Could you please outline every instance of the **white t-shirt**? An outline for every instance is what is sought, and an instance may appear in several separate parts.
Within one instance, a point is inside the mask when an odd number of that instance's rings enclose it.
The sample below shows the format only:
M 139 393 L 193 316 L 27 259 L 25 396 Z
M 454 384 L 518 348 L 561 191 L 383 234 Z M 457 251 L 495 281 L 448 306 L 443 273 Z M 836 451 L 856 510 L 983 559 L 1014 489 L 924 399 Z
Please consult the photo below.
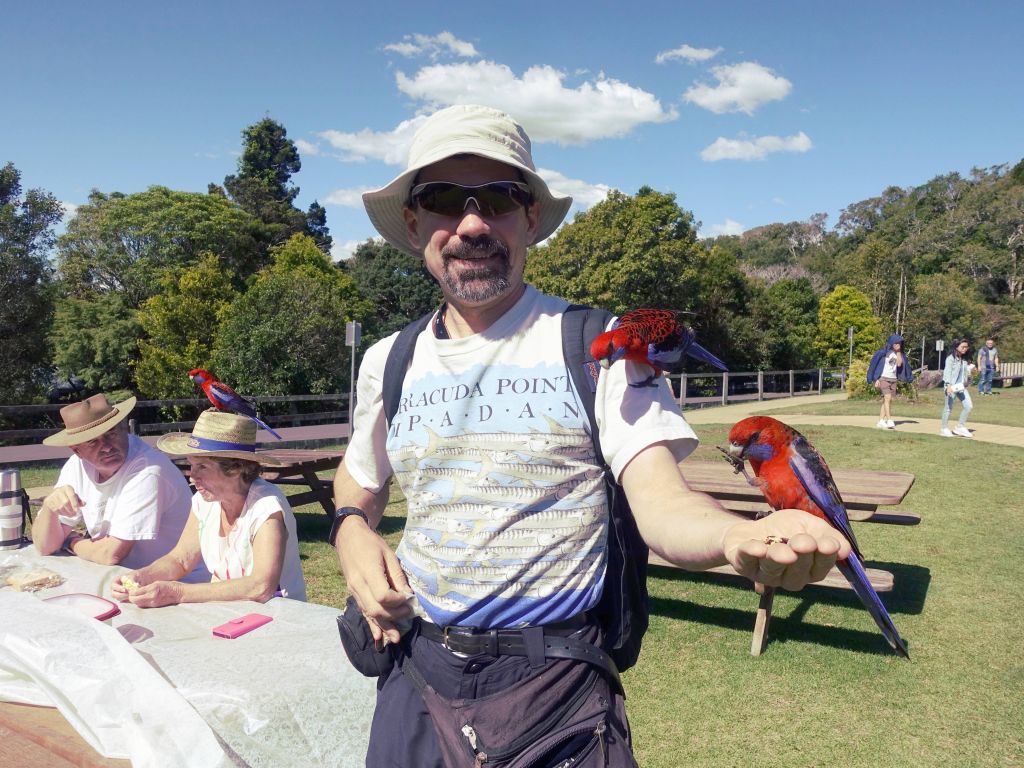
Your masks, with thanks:
M 77 518 L 61 518 L 66 524 L 75 525 L 82 521 L 93 539 L 111 536 L 134 543 L 129 553 L 120 565 L 133 569 L 143 568 L 168 552 L 176 545 L 187 520 L 191 491 L 182 473 L 164 453 L 150 446 L 134 435 L 130 435 L 126 460 L 115 474 L 100 484 L 95 468 L 74 455 L 64 464 L 57 481 L 57 486 L 70 485 L 84 503 Z
M 881 378 L 888 379 L 897 379 L 897 362 L 898 356 L 895 351 L 890 350 L 886 355 Z
M 284 560 L 278 585 L 286 597 L 306 601 L 306 591 L 300 564 L 295 518 L 285 495 L 269 482 L 257 477 L 251 485 L 241 514 L 227 537 L 220 536 L 221 506 L 219 501 L 207 502 L 197 493 L 193 495 L 191 508 L 199 523 L 199 535 L 202 558 L 211 575 L 211 581 L 221 581 L 251 575 L 253 571 L 253 541 L 259 529 L 270 516 L 277 512 L 282 512 L 287 535 Z
M 494 627 L 557 622 L 594 606 L 600 598 L 605 567 L 608 515 L 602 472 L 595 463 L 590 427 L 563 359 L 560 321 L 568 302 L 528 288 L 517 304 L 483 333 L 460 339 L 436 339 L 429 327 L 419 336 L 394 423 L 386 435 L 380 382 L 394 335 L 369 348 L 361 364 L 353 435 L 343 461 L 356 483 L 377 492 L 394 472 L 409 503 L 405 531 L 397 552 L 420 604 L 434 623 Z M 637 453 L 654 443 L 666 441 L 678 461 L 695 449 L 698 439 L 686 423 L 664 378 L 651 387 L 629 387 L 651 375 L 649 367 L 623 362 L 600 372 L 595 405 L 602 451 L 616 478 Z

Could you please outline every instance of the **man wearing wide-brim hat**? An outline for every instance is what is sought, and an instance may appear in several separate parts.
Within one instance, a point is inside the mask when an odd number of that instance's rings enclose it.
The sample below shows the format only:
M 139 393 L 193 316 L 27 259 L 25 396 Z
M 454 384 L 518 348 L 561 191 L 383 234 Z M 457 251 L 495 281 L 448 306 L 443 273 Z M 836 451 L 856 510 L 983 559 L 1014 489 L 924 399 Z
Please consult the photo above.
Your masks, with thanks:
M 425 119 L 413 140 L 406 169 L 389 184 L 362 196 L 369 218 L 391 246 L 420 257 L 440 286 L 445 300 L 415 339 L 395 416 L 388 425 L 382 396 L 383 384 L 404 372 L 384 369 L 395 335 L 368 348 L 361 365 L 352 437 L 335 479 L 336 512 L 332 535 L 347 582 L 377 641 L 402 642 L 402 658 L 380 682 L 366 765 L 442 766 L 466 761 L 510 760 L 510 744 L 518 740 L 525 750 L 553 736 L 551 729 L 577 729 L 541 760 L 590 764 L 580 751 L 603 755 L 603 765 L 633 765 L 621 691 L 607 660 L 594 650 L 603 630 L 591 611 L 602 600 L 610 519 L 599 445 L 610 472 L 623 486 L 642 537 L 663 559 L 697 571 L 728 563 L 753 580 L 794 589 L 825 576 L 842 545 L 829 525 L 803 512 L 782 510 L 757 522 L 740 521 L 708 496 L 689 490 L 676 466 L 698 444 L 664 379 L 652 387 L 629 387 L 652 372 L 626 361 L 601 369 L 596 383 L 594 435 L 563 357 L 561 322 L 569 302 L 542 294 L 523 280 L 528 247 L 550 237 L 567 213 L 572 199 L 552 192 L 535 168 L 528 134 L 509 115 L 487 107 L 459 104 Z M 395 474 L 408 502 L 405 533 L 395 553 L 373 530 L 383 514 L 391 474 Z M 414 631 L 401 636 L 412 613 Z
M 64 551 L 94 562 L 138 568 L 149 564 L 173 548 L 188 518 L 191 492 L 182 472 L 164 454 L 128 432 L 126 420 L 136 403 L 134 396 L 113 405 L 104 394 L 98 394 L 60 409 L 64 429 L 42 441 L 47 445 L 69 447 L 73 455 L 62 468 L 53 492 L 46 497 L 32 527 L 34 546 L 44 555 Z

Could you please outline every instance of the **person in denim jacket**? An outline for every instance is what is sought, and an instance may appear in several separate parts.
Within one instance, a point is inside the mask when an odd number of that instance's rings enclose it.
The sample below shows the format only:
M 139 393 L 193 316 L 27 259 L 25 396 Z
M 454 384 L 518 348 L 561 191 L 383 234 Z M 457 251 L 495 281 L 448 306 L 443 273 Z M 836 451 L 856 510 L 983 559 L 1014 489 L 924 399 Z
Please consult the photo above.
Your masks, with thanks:
M 966 422 L 973 405 L 968 389 L 970 371 L 969 359 L 967 355 L 970 342 L 966 339 L 959 339 L 954 346 L 954 350 L 946 359 L 943 374 L 945 400 L 940 435 L 947 437 L 957 435 L 962 437 L 971 438 L 972 434 L 966 427 Z M 955 397 L 963 403 L 957 427 L 951 431 L 948 427 L 948 422 Z

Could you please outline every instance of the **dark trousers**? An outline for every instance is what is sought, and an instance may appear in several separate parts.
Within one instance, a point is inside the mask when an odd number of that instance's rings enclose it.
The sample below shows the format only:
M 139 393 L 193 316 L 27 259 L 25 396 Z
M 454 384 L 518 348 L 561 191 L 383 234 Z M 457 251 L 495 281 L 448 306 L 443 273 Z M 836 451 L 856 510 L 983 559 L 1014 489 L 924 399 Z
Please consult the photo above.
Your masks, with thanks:
M 421 695 L 396 665 L 387 677 L 379 680 L 376 707 L 372 722 L 366 762 L 367 768 L 445 768 L 432 722 Z M 480 655 L 461 657 L 449 651 L 440 644 L 417 635 L 410 640 L 403 639 L 404 646 L 430 686 L 447 699 L 474 699 L 492 695 L 507 689 L 536 672 L 525 657 Z M 629 741 L 623 697 L 618 694 L 613 709 L 614 727 Z

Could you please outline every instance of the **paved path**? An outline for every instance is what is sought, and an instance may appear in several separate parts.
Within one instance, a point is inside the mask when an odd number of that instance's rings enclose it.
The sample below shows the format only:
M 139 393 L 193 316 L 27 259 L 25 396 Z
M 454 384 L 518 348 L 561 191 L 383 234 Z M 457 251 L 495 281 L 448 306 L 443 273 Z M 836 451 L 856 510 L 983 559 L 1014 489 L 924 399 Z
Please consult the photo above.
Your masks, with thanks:
M 747 402 L 726 406 L 686 411 L 686 418 L 692 424 L 731 424 L 753 414 L 783 408 L 797 412 L 801 408 L 834 401 L 847 399 L 845 392 L 788 399 L 757 402 Z M 773 415 L 791 426 L 807 425 L 842 425 L 876 429 L 877 416 L 839 415 L 809 415 L 797 413 Z M 972 431 L 974 440 L 1024 448 L 1024 428 L 974 422 L 968 421 L 968 428 Z M 941 427 L 940 419 L 922 418 L 897 418 L 895 432 L 908 432 L 932 435 L 943 440 L 939 434 Z M 967 438 L 951 438 L 963 441 Z M 955 408 L 954 415 L 960 411 Z M 955 427 L 955 420 L 950 422 Z

